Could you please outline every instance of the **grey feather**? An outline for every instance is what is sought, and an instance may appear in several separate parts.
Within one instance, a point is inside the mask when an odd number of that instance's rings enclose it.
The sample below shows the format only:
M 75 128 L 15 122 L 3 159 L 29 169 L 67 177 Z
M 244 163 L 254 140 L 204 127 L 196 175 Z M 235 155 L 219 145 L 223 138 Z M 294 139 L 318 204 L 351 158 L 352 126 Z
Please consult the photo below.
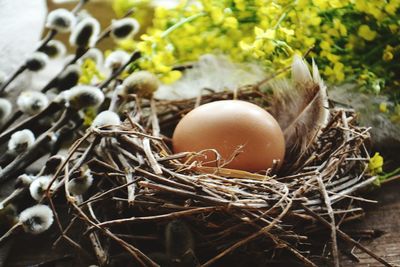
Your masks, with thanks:
M 312 68 L 312 75 L 305 61 L 300 56 L 295 56 L 292 65 L 292 81 L 284 80 L 272 82 L 273 95 L 271 103 L 270 112 L 278 122 L 281 127 L 284 134 L 286 145 L 286 150 L 289 155 L 293 156 L 304 153 L 309 147 L 327 123 L 329 118 L 329 112 L 328 99 L 325 85 L 320 77 L 318 69 L 314 61 Z

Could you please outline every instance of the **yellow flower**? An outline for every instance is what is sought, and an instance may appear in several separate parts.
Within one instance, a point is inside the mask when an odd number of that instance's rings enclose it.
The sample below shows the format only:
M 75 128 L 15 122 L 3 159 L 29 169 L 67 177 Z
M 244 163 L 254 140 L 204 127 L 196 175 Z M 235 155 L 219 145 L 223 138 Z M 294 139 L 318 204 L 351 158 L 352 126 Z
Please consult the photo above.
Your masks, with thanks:
M 383 60 L 388 62 L 392 60 L 394 57 L 393 53 L 394 49 L 395 48 L 389 45 L 388 44 L 385 48 L 384 52 L 383 53 L 382 58 Z
M 389 4 L 386 4 L 384 8 L 386 12 L 390 14 L 391 15 L 395 15 L 396 13 L 396 11 L 400 4 L 399 5 L 399 1 L 396 1 L 398 2 L 392 0 Z
M 348 4 L 347 1 L 341 0 L 331 0 L 329 1 L 328 1 L 330 6 L 333 8 L 341 8 L 347 5 Z
M 365 0 L 355 0 L 355 6 L 357 10 L 362 11 L 366 11 L 367 9 L 367 4 Z
M 312 0 L 313 4 L 321 9 L 327 9 L 329 6 L 329 0 Z
M 239 43 L 239 47 L 244 51 L 249 51 L 253 49 L 253 46 L 247 43 L 243 40 L 242 39 Z
M 287 35 L 291 35 L 290 36 L 294 35 L 294 30 L 284 27 L 281 27 L 278 29 Z
M 97 112 L 95 108 L 91 107 L 90 107 L 84 110 L 84 120 L 83 122 L 84 126 L 91 126 L 93 121 L 97 115 Z
M 94 60 L 90 58 L 86 58 L 88 59 L 85 59 L 81 66 L 81 73 L 82 73 L 79 79 L 79 83 L 82 84 L 91 84 L 94 77 L 95 79 L 95 76 L 98 80 L 102 80 L 104 79 L 104 75 L 97 69 L 97 66 Z
M 377 152 L 376 152 L 372 158 L 370 158 L 368 165 L 369 171 L 374 175 L 378 174 L 383 172 L 383 168 L 384 160 L 382 156 Z
M 390 30 L 393 34 L 396 33 L 397 33 L 397 32 L 399 28 L 400 27 L 396 24 L 389 24 L 389 26 L 388 26 Z
M 343 25 L 339 19 L 335 18 L 336 19 L 333 19 L 334 28 L 339 31 L 340 35 L 343 36 L 347 36 L 347 28 Z
M 147 40 L 144 39 L 143 41 L 138 43 L 137 45 L 137 49 L 143 53 L 146 54 L 151 54 L 152 52 L 153 43 L 151 41 Z M 148 36 L 142 35 L 142 37 L 146 37 Z
M 182 77 L 182 73 L 180 71 L 174 70 L 169 72 L 160 78 L 161 81 L 166 84 L 170 84 L 178 80 Z
M 340 59 L 340 56 L 333 54 L 329 53 L 328 52 L 326 56 L 327 58 L 327 59 L 333 63 L 337 63 Z
M 334 66 L 333 70 L 335 74 L 336 78 L 336 80 L 340 82 L 341 81 L 343 81 L 345 77 L 343 69 L 344 69 L 344 65 L 342 63 L 338 62 L 334 64 Z
M 329 42 L 325 41 L 322 41 L 320 44 L 321 49 L 326 50 L 324 51 L 329 51 L 331 50 L 331 46 Z
M 238 22 L 236 18 L 234 17 L 229 17 L 225 18 L 223 22 L 223 26 L 227 28 L 237 29 L 238 25 Z
M 392 60 L 394 56 L 392 53 L 393 52 L 387 51 L 385 50 L 383 54 L 382 58 L 384 61 L 388 61 L 387 62 Z
M 258 27 L 256 27 L 254 28 L 254 32 L 255 34 L 257 39 L 274 39 L 275 37 L 276 31 L 273 29 L 268 29 L 265 31 Z
M 238 10 L 243 11 L 246 9 L 246 1 L 244 0 L 234 0 L 235 5 Z
M 379 111 L 383 113 L 389 112 L 388 111 L 387 103 L 385 102 L 381 102 L 379 105 Z
M 315 26 L 316 26 L 320 25 L 322 20 L 318 15 L 319 14 L 310 14 L 309 21 L 310 21 L 310 25 Z
M 368 41 L 371 41 L 375 39 L 377 35 L 377 32 L 373 30 L 371 30 L 369 26 L 364 24 L 360 26 L 358 30 L 358 35 L 364 39 Z
M 215 7 L 211 7 L 210 14 L 211 17 L 214 23 L 217 24 L 217 25 L 222 23 L 224 19 L 224 14 L 222 9 Z
M 133 52 L 136 48 L 136 44 L 134 40 L 132 39 L 122 39 L 124 40 L 119 40 L 117 43 L 118 48 L 119 48 L 126 51 Z

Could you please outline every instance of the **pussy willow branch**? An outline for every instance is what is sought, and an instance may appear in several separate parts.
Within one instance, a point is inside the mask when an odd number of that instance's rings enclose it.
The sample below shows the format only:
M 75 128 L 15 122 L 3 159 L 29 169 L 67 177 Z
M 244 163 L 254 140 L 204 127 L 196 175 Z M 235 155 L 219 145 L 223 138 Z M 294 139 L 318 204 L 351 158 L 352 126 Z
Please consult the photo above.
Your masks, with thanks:
M 71 245 L 79 251 L 80 251 L 82 255 L 89 259 L 91 258 L 90 254 L 84 249 L 83 249 L 81 245 L 80 245 L 65 234 L 63 233 L 67 232 L 63 229 L 62 224 L 60 220 L 59 214 L 57 212 L 54 202 L 52 198 L 45 198 L 47 199 L 42 199 L 42 201 L 47 200 L 53 212 L 55 221 L 58 228 L 61 234 L 61 238 L 65 240 Z M 68 169 L 66 167 L 65 172 L 66 173 L 68 173 Z
M 0 245 L 8 239 L 14 234 L 15 234 L 17 230 L 18 231 L 22 230 L 22 225 L 21 223 L 17 223 L 13 225 L 7 232 L 3 234 L 4 235 L 0 237 Z
M 58 78 L 68 66 L 74 64 L 82 57 L 86 54 L 89 49 L 80 47 L 81 48 L 78 48 L 73 59 L 65 65 L 63 69 L 47 84 L 41 89 L 42 92 L 46 92 L 56 85 Z M 111 27 L 109 25 L 106 29 L 101 32 L 97 38 L 97 39 L 94 44 L 94 46 L 96 46 L 109 36 L 109 35 L 111 31 Z M 130 16 L 128 15 L 132 14 L 133 10 L 131 9 L 123 16 L 125 17 Z M 100 89 L 102 89 L 101 86 Z
M 114 73 L 100 84 L 97 86 L 101 89 L 103 89 L 105 88 L 125 70 L 130 64 L 140 58 L 141 54 L 139 51 L 134 51 L 131 55 L 128 61 L 113 72 Z
M 92 135 L 92 131 L 87 131 L 85 135 L 79 139 L 75 141 L 75 142 L 71 147 L 67 156 L 60 166 L 58 167 L 51 180 L 49 184 L 45 194 L 47 198 L 51 198 L 51 190 L 50 190 L 52 186 L 55 182 L 62 171 L 65 169 L 71 158 L 75 153 L 80 146 Z
M 21 74 L 27 69 L 27 65 L 25 63 L 19 67 L 5 82 L 1 84 L 0 91 L 0 95 L 3 94 L 7 87 Z M 44 47 L 57 35 L 58 31 L 53 29 L 51 30 L 50 30 L 42 41 L 38 48 L 34 51 L 38 51 Z
M 27 65 L 25 63 L 19 67 L 10 77 L 7 81 L 2 84 L 0 88 L 0 95 L 2 94 L 9 85 L 13 81 L 21 74 L 27 69 Z M 38 51 L 47 45 L 50 41 L 54 39 L 54 38 L 58 33 L 58 31 L 54 29 L 51 29 L 44 38 L 36 49 L 35 51 Z M 84 6 L 89 0 L 81 0 L 75 7 L 72 11 L 72 12 L 75 16 Z
M 76 63 L 79 59 L 85 55 L 88 50 L 88 48 L 78 48 L 75 53 L 75 57 L 68 62 L 57 75 L 44 86 L 40 91 L 44 93 L 51 89 L 52 88 L 57 84 L 58 80 L 58 79 L 65 69 L 69 66 Z M 16 110 L 13 115 L 1 128 L 0 132 L 2 132 L 12 125 L 15 121 L 23 115 L 23 114 L 20 110 Z M 111 27 L 109 26 L 101 33 L 95 43 L 95 45 L 99 44 L 102 41 L 109 36 L 109 34 L 111 31 Z M 30 117 L 25 121 L 33 120 L 33 121 L 29 123 L 35 124 L 37 120 L 37 117 L 33 116 L 34 117 Z M 123 16 L 126 17 L 133 13 L 133 9 L 131 9 Z M 110 82 L 117 77 L 116 75 L 115 77 L 110 80 Z M 1 136 L 0 135 L 0 145 L 2 141 Z M 84 0 L 81 2 L 88 2 L 88 0 Z M 9 131 L 10 135 L 14 132 Z M 121 72 L 123 71 L 122 69 Z
M 38 159 L 38 151 L 43 148 L 44 145 L 48 144 L 51 140 L 56 131 L 57 131 L 61 128 L 69 121 L 71 117 L 77 111 L 67 108 L 56 123 L 48 130 L 44 133 L 38 137 L 34 144 L 34 145 L 8 165 L 2 170 L 0 172 L 0 183 L 2 183 L 10 178 L 21 170 L 20 168 L 23 168 L 29 165 L 34 161 Z
M 0 138 L 0 144 L 2 144 L 8 141 L 13 133 L 24 129 L 28 129 L 34 126 L 39 120 L 48 116 L 53 115 L 64 108 L 66 106 L 62 103 L 56 102 L 51 102 L 44 110 L 37 114 L 31 117 L 29 117 L 19 123 L 10 129 L 6 131 L 1 133 Z

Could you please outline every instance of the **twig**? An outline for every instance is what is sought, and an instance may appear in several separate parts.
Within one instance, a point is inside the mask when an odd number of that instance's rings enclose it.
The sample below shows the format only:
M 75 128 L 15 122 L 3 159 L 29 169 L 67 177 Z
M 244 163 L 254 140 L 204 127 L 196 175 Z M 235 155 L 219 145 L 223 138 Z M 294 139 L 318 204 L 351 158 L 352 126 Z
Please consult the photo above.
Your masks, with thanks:
M 136 51 L 132 53 L 131 56 L 127 62 L 115 71 L 114 71 L 112 75 L 102 82 L 98 87 L 101 89 L 102 89 L 108 86 L 110 82 L 117 78 L 132 62 L 134 62 L 141 57 L 141 53 L 138 51 Z
M 125 171 L 126 183 L 131 185 L 127 186 L 128 196 L 128 202 L 131 206 L 132 205 L 134 204 L 135 196 L 135 188 L 136 188 L 133 177 L 134 170 L 130 165 L 128 162 L 122 155 L 119 154 L 117 155 L 123 166 Z
M 99 237 L 95 231 L 89 233 L 89 238 L 91 242 L 100 266 L 106 266 L 109 258 L 102 245 L 100 241 Z M 92 206 L 89 203 L 88 208 L 90 213 L 93 219 L 97 222 L 99 222 L 98 221 L 94 213 Z M 78 201 L 77 204 L 79 204 Z M 80 203 L 82 202 L 81 200 Z
M 22 229 L 22 225 L 21 223 L 17 223 L 15 224 L 4 234 L 0 237 L 0 244 L 2 244 L 4 242 L 14 234 L 18 229 Z
M 336 234 L 336 226 L 334 212 L 332 208 L 330 199 L 326 190 L 324 183 L 322 179 L 321 174 L 317 174 L 317 179 L 321 195 L 325 203 L 326 208 L 331 221 L 330 224 L 331 232 L 332 248 L 331 246 L 332 251 L 332 255 L 335 267 L 340 267 L 339 255 L 338 250 Z
M 155 100 L 153 96 L 152 96 L 150 100 L 151 112 L 152 131 L 152 135 L 156 137 L 159 137 L 160 135 L 160 128 L 158 119 L 157 114 L 157 110 Z
M 161 168 L 159 164 L 155 158 L 151 149 L 150 144 L 150 139 L 146 138 L 144 138 L 142 142 L 143 142 L 143 148 L 147 158 L 154 172 L 154 173 L 158 175 L 163 173 Z
M 128 223 L 135 223 L 150 222 L 155 221 L 170 220 L 188 216 L 196 214 L 207 213 L 217 211 L 221 209 L 222 208 L 214 207 L 202 207 L 198 208 L 193 208 L 189 210 L 181 211 L 174 212 L 166 214 L 158 215 L 143 217 L 134 217 L 122 219 L 119 219 L 111 221 L 106 221 L 99 224 L 97 225 L 103 227 L 107 227 L 113 225 L 123 224 Z
M 15 190 L 0 202 L 0 210 L 7 206 L 10 203 L 17 197 L 21 195 L 22 193 L 27 191 L 27 189 L 25 188 L 16 188 Z

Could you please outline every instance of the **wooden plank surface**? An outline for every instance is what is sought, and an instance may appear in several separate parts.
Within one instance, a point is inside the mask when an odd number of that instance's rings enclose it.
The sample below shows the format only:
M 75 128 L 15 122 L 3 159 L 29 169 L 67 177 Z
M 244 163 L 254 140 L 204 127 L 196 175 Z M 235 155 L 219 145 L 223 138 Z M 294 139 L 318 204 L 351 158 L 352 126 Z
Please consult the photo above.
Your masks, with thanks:
M 371 241 L 362 241 L 361 243 L 378 255 L 385 258 L 386 260 L 395 265 L 400 266 L 400 181 L 395 181 L 384 185 L 380 189 L 376 190 L 368 195 L 369 198 L 379 200 L 378 204 L 368 205 L 366 208 L 366 217 L 361 221 L 352 225 L 352 229 L 378 229 L 386 232 L 382 236 Z M 369 256 L 355 248 L 354 253 L 360 260 L 360 263 L 356 263 L 343 256 L 342 265 L 348 267 L 365 267 L 382 266 Z

